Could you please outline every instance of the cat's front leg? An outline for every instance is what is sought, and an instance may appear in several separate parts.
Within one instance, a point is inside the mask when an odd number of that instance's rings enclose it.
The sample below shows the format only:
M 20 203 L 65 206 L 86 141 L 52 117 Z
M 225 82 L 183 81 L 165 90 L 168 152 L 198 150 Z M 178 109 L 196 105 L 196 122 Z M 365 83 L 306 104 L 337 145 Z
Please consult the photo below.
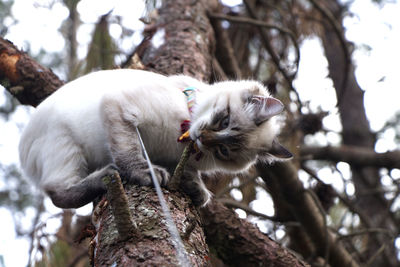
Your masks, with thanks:
M 197 206 L 204 206 L 211 200 L 212 194 L 206 187 L 204 183 L 200 177 L 200 175 L 198 171 L 186 165 L 181 182 L 181 187 L 186 194 L 189 195 L 193 202 Z
M 121 104 L 114 100 L 104 100 L 102 104 L 103 106 L 103 114 L 102 114 L 104 126 L 106 130 L 109 142 L 111 153 L 115 163 L 119 168 L 122 179 L 126 180 L 130 184 L 136 184 L 149 186 L 153 184 L 149 167 L 144 157 L 138 134 L 137 133 L 136 128 L 138 124 L 135 114 L 133 114 L 119 105 Z M 170 177 L 169 171 L 157 165 L 152 165 L 157 178 L 161 186 L 166 186 Z
M 133 161 L 128 163 L 129 159 L 125 160 L 125 155 L 116 155 L 117 159 L 116 160 L 120 165 L 125 167 L 120 167 L 121 171 L 120 170 L 121 174 L 129 184 L 136 184 L 140 185 L 147 186 L 153 185 L 150 168 L 148 167 L 148 163 L 142 159 L 137 159 Z M 162 167 L 152 164 L 153 169 L 156 177 L 158 181 L 161 186 L 165 187 L 169 181 L 170 175 L 168 171 Z

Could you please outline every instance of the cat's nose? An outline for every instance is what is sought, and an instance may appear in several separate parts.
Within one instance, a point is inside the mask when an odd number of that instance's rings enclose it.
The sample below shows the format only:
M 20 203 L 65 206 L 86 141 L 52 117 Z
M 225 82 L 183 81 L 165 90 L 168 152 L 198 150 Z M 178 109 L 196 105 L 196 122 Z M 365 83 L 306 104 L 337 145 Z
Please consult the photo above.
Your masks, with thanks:
M 216 137 L 214 133 L 213 132 L 204 130 L 204 132 L 203 130 L 198 138 L 198 139 L 203 145 L 208 146 L 212 146 L 216 144 Z

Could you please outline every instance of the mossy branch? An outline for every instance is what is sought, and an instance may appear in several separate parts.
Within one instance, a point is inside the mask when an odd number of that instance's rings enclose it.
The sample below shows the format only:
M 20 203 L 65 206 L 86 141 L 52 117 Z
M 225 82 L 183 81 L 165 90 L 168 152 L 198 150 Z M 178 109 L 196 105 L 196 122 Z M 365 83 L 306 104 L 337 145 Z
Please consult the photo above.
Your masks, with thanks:
M 107 188 L 107 198 L 111 206 L 112 211 L 120 239 L 123 240 L 127 239 L 133 236 L 138 236 L 139 233 L 135 224 L 132 218 L 128 203 L 128 200 L 122 184 L 121 179 L 118 172 L 114 172 L 114 174 L 110 176 L 103 177 L 103 182 Z

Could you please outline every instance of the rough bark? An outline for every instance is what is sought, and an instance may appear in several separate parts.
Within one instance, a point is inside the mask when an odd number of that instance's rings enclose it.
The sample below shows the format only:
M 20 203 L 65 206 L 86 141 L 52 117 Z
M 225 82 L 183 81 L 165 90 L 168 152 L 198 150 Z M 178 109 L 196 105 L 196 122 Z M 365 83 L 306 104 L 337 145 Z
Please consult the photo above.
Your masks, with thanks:
M 211 76 L 211 64 L 213 52 L 215 44 L 214 34 L 206 13 L 207 12 L 205 4 L 213 1 L 196 1 L 180 0 L 178 1 L 166 0 L 159 11 L 159 18 L 156 24 L 151 27 L 153 32 L 150 38 L 146 39 L 138 49 L 142 62 L 149 70 L 153 70 L 165 74 L 170 75 L 179 73 L 191 76 L 201 80 L 208 81 Z M 155 45 L 156 39 L 161 40 L 160 46 Z
M 63 84 L 63 83 L 50 69 L 43 67 L 25 53 L 19 50 L 10 42 L 0 37 L 0 80 L 2 85 L 23 104 L 28 104 L 36 107 L 43 100 Z
M 283 267 L 290 266 L 309 266 L 297 258 L 294 254 L 259 231 L 256 226 L 245 220 L 240 220 L 234 212 L 216 201 L 214 201 L 205 208 L 200 211 L 202 216 L 205 232 L 210 249 L 216 253 L 220 259 L 230 266 L 279 266 Z
M 338 105 L 341 122 L 343 127 L 342 134 L 344 145 L 364 147 L 365 148 L 374 149 L 375 139 L 370 129 L 363 102 L 364 92 L 357 83 L 354 71 L 355 67 L 351 62 L 346 62 L 346 58 L 337 34 L 330 24 L 326 22 L 320 34 L 326 57 L 328 61 L 329 74 L 332 79 L 338 98 Z M 371 194 L 364 194 L 364 192 L 382 192 L 382 188 L 378 169 L 371 167 L 362 167 L 351 165 L 352 177 L 356 191 L 356 194 L 360 208 L 364 210 L 371 223 L 371 227 L 380 227 L 396 232 L 395 222 L 391 221 L 389 206 L 383 195 L 379 193 Z M 384 243 L 386 247 L 383 253 L 377 256 L 371 266 L 398 266 L 395 253 L 394 245 L 391 240 L 383 240 L 376 235 L 369 239 L 366 255 L 366 261 L 375 254 Z M 323 2 L 326 9 L 330 11 L 337 20 L 342 26 L 343 14 L 343 8 L 337 0 L 325 0 Z M 344 27 L 340 26 L 341 33 L 344 37 Z M 348 69 L 349 73 L 344 73 L 344 69 Z M 352 45 L 348 43 L 348 48 Z M 346 64 L 351 64 L 346 68 Z M 347 78 L 347 82 L 343 81 Z
M 171 240 L 157 196 L 153 188 L 146 187 L 132 186 L 126 190 L 130 209 L 137 228 L 140 235 L 127 240 L 121 240 L 118 233 L 111 210 L 109 205 L 101 211 L 97 219 L 99 222 L 95 248 L 94 266 L 179 266 L 176 255 L 176 251 Z M 183 240 L 185 248 L 189 255 L 191 266 L 209 266 L 209 260 L 207 246 L 199 218 L 197 213 L 190 200 L 185 196 L 177 192 L 171 193 L 166 190 L 163 190 L 165 197 L 168 201 L 169 206 L 173 220 L 182 236 L 186 236 Z

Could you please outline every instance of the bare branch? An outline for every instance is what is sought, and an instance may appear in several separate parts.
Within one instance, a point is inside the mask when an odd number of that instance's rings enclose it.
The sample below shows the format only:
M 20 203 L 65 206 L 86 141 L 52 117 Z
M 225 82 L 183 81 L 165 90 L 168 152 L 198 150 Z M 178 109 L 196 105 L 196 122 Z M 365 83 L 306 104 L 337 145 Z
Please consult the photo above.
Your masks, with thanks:
M 257 166 L 260 174 L 264 177 L 268 177 L 268 172 L 273 173 L 276 178 L 280 190 L 282 194 L 291 207 L 292 212 L 302 225 L 317 249 L 317 254 L 323 257 L 327 255 L 325 249 L 329 248 L 329 262 L 331 266 L 345 266 L 358 267 L 358 264 L 339 242 L 337 244 L 335 236 L 327 231 L 324 222 L 324 218 L 315 202 L 312 198 L 306 191 L 302 183 L 298 178 L 295 166 L 289 162 L 278 162 L 273 165 L 266 167 L 265 164 L 258 164 Z
M 290 75 L 284 70 L 280 63 L 280 58 L 276 54 L 270 42 L 270 39 L 268 35 L 261 29 L 265 26 L 260 25 L 256 25 L 259 29 L 262 40 L 263 38 L 263 43 L 266 49 L 270 55 L 273 62 L 286 81 L 291 91 L 293 91 L 296 95 L 298 103 L 298 107 L 300 110 L 301 105 L 299 101 L 300 101 L 300 97 L 299 97 L 298 93 L 293 86 L 292 82 L 296 74 Z M 257 14 L 256 14 L 254 6 L 248 0 L 244 0 L 244 3 L 249 13 L 252 18 L 259 22 Z M 300 59 L 300 55 L 298 47 L 296 49 L 297 57 L 296 61 L 298 65 L 298 63 Z M 293 43 L 296 48 L 297 43 L 295 40 Z M 286 32 L 291 32 L 287 30 L 286 30 Z M 279 29 L 277 28 L 275 27 L 275 29 Z M 292 42 L 293 40 L 291 36 Z M 267 25 L 270 26 L 272 25 Z
M 318 147 L 306 146 L 301 148 L 300 153 L 303 160 L 327 160 L 335 162 L 346 162 L 353 165 L 360 166 L 368 166 L 392 168 L 400 168 L 400 151 L 393 151 L 381 153 L 378 153 L 371 149 L 366 148 L 362 147 L 350 146 L 343 146 L 337 147 L 330 146 L 322 147 Z
M 40 65 L 25 53 L 17 49 L 11 42 L 0 37 L 0 80 L 4 87 L 23 104 L 28 104 L 33 106 L 37 106 L 43 100 L 57 89 L 63 85 L 63 82 L 49 69 Z
M 242 73 L 233 48 L 231 41 L 227 32 L 222 26 L 219 20 L 211 15 L 216 13 L 207 13 L 211 20 L 212 25 L 215 32 L 216 42 L 216 52 L 215 54 L 219 61 L 226 74 L 231 78 L 242 79 Z
M 271 220 L 272 221 L 276 221 L 276 219 L 275 217 L 266 215 L 262 213 L 260 213 L 252 209 L 247 205 L 239 202 L 232 199 L 226 198 L 219 198 L 221 199 L 217 199 L 217 201 L 222 203 L 226 206 L 232 208 L 236 208 L 241 209 L 248 213 L 249 214 L 259 217 L 263 219 Z

